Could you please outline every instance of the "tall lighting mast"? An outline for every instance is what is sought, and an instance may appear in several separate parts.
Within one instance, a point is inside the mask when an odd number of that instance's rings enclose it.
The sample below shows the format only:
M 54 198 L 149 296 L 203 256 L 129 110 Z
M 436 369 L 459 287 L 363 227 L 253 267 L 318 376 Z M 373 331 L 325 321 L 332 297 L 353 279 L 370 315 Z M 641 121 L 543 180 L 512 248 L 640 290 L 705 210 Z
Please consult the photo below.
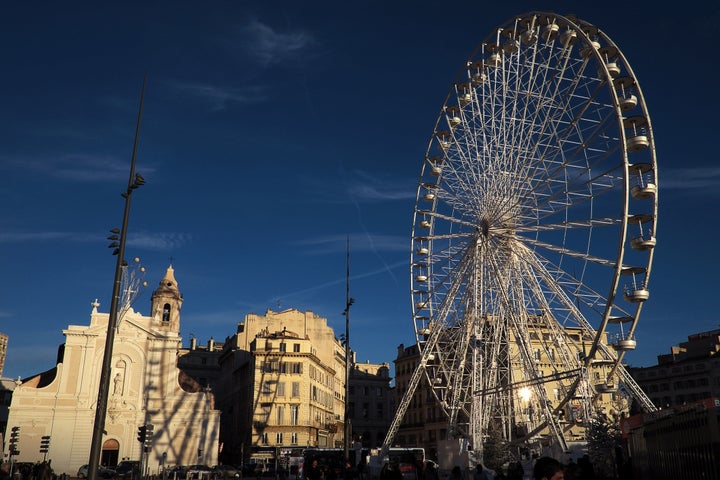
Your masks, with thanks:
M 117 229 L 112 230 L 113 235 L 108 238 L 114 240 L 110 247 L 116 247 L 112 254 L 117 256 L 112 295 L 103 360 L 101 371 L 91 446 L 88 470 L 88 480 L 96 480 L 102 447 L 106 416 L 112 366 L 112 357 L 120 300 L 123 267 L 127 265 L 124 258 L 131 199 L 133 191 L 146 182 L 139 173 L 135 173 L 136 158 L 146 82 L 146 75 L 143 83 L 130 168 L 130 172 L 127 190 L 120 195 L 125 199 L 125 205 L 122 226 L 118 233 Z

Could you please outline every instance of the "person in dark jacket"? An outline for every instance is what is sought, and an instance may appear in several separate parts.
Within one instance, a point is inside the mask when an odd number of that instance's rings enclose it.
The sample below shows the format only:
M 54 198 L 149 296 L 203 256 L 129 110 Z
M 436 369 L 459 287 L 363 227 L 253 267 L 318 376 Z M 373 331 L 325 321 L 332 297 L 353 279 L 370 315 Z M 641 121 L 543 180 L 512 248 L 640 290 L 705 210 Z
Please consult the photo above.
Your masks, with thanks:
M 564 467 L 559 461 L 551 457 L 541 457 L 536 460 L 536 462 L 533 470 L 534 480 L 564 480 Z

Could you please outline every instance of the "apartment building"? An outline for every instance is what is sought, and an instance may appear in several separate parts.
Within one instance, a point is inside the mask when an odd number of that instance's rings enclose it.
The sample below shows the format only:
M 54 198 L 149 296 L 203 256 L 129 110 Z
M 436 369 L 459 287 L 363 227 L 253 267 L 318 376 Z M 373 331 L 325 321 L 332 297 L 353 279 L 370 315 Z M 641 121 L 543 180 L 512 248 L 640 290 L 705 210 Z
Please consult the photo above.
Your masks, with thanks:
M 375 448 L 381 446 L 393 417 L 394 411 L 392 399 L 392 388 L 390 384 L 390 368 L 388 363 L 373 364 L 368 361 L 364 363 L 355 363 L 355 353 L 353 352 L 349 381 L 349 391 L 348 416 L 351 423 L 353 438 L 353 442 L 359 442 L 364 448 Z
M 275 447 L 277 455 L 286 455 L 293 449 L 308 447 L 338 447 L 343 445 L 343 422 L 345 410 L 345 349 L 327 324 L 327 320 L 309 311 L 303 312 L 293 309 L 278 312 L 269 310 L 263 315 L 249 314 L 238 324 L 236 333 L 225 341 L 219 360 L 220 373 L 215 390 L 218 400 L 218 408 L 222 410 L 221 442 L 224 447 L 220 457 L 224 463 L 239 463 L 255 454 L 263 458 L 267 456 L 268 447 Z
M 713 397 L 720 397 L 720 328 L 689 335 L 685 341 L 676 346 L 671 346 L 669 353 L 658 355 L 658 361 L 657 365 L 646 367 L 629 367 L 628 371 L 656 406 L 663 409 L 703 400 Z
M 578 390 L 575 396 L 559 412 L 559 424 L 568 447 L 576 451 L 573 455 L 579 455 L 585 443 L 585 431 L 591 408 L 616 418 L 628 413 L 630 402 L 617 391 L 617 386 L 607 377 L 610 367 L 607 362 L 596 362 L 591 364 L 583 378 L 584 389 Z M 423 377 L 409 403 L 402 422 L 394 439 L 393 445 L 407 447 L 423 447 L 429 459 L 438 459 L 445 440 L 452 440 L 448 431 L 448 419 L 438 402 L 427 380 Z M 547 328 L 538 324 L 529 333 L 531 353 L 539 375 L 546 378 L 545 391 L 550 402 L 560 402 L 564 397 L 568 378 L 556 373 L 570 370 L 553 348 L 548 348 L 550 337 Z M 399 405 L 407 391 L 412 375 L 419 365 L 421 357 L 418 345 L 405 346 L 400 343 L 395 361 L 395 400 Z M 515 434 L 523 435 L 540 423 L 542 412 L 540 408 L 533 408 L 532 402 L 518 395 L 514 418 L 505 420 L 513 425 Z M 565 345 L 577 345 L 576 358 L 584 356 L 582 333 L 579 329 L 567 328 L 562 331 L 568 340 Z M 511 361 L 507 368 L 511 373 L 512 378 L 525 378 L 520 371 L 524 364 Z M 538 445 L 546 444 L 551 433 L 547 427 L 537 435 Z M 516 345 L 512 340 L 508 344 L 510 359 L 517 358 Z M 553 375 L 557 375 L 557 380 L 552 380 Z

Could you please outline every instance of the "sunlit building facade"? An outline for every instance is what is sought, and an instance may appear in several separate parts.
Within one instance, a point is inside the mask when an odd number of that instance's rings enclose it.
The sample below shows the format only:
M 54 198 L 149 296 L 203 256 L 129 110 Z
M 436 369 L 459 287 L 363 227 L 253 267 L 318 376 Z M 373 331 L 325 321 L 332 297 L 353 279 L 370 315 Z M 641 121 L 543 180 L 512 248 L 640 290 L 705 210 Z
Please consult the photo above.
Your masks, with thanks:
M 139 425 L 152 424 L 154 428 L 152 446 L 147 456 L 148 471 L 154 475 L 164 466 L 202 463 L 210 465 L 217 463 L 220 412 L 215 407 L 212 393 L 177 368 L 177 355 L 181 346 L 180 327 L 180 311 L 183 301 L 171 266 L 151 298 L 151 316 L 145 316 L 131 309 L 121 316 L 113 348 L 110 390 L 100 463 L 112 467 L 123 459 L 140 460 L 141 445 L 137 438 Z M 63 331 L 66 340 L 60 351 L 58 364 L 50 370 L 23 380 L 15 389 L 9 411 L 8 428 L 19 427 L 20 432 L 15 461 L 32 463 L 45 459 L 40 447 L 42 437 L 50 436 L 48 457 L 56 474 L 75 476 L 80 466 L 88 463 L 98 397 L 100 374 L 110 314 L 99 312 L 97 301 L 92 304 L 89 325 L 71 325 Z
M 224 342 L 224 349 L 219 361 L 221 371 L 217 386 L 218 407 L 223 411 L 221 434 L 223 449 L 221 460 L 225 463 L 238 464 L 250 458 L 265 459 L 269 450 L 285 456 L 291 450 L 310 446 L 333 447 L 343 446 L 343 421 L 345 405 L 345 349 L 326 320 L 310 311 L 303 312 L 293 309 L 278 312 L 268 310 L 264 315 L 248 314 L 238 325 L 236 334 Z

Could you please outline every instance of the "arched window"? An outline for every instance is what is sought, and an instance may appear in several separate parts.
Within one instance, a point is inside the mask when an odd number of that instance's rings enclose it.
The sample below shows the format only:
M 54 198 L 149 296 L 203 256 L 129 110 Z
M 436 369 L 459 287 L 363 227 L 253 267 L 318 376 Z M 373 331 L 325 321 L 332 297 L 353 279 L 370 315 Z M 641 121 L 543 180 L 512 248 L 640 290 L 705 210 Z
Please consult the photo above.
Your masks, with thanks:
M 117 465 L 119 458 L 119 444 L 117 440 L 113 439 L 108 439 L 103 443 L 102 448 L 100 462 L 104 465 Z
M 169 303 L 166 303 L 163 308 L 162 321 L 165 322 L 169 322 L 170 320 L 170 315 L 171 307 Z

